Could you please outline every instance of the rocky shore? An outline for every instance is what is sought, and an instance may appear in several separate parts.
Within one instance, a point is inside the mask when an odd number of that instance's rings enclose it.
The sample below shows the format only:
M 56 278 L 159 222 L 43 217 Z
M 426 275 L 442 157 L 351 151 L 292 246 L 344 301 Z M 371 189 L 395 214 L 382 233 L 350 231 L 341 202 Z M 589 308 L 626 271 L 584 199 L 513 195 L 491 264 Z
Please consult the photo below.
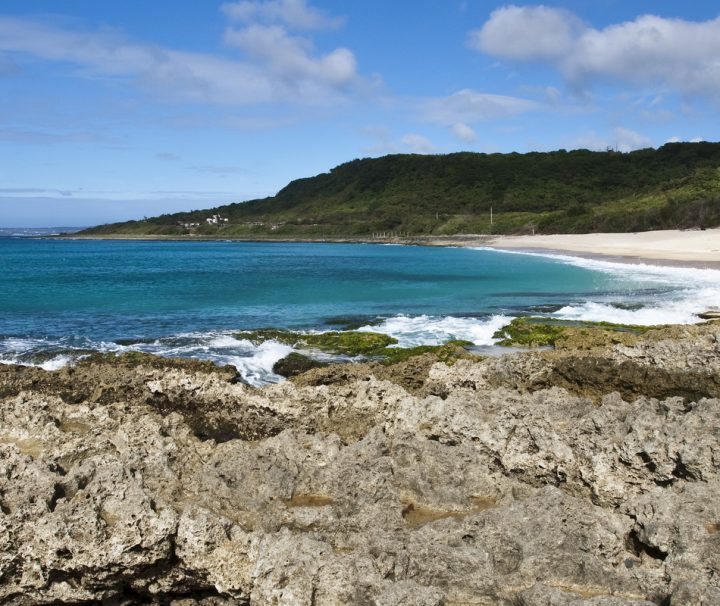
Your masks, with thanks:
M 651 330 L 641 335 L 577 333 L 557 342 L 554 349 L 482 359 L 458 359 L 448 366 L 428 352 L 388 366 L 374 362 L 312 369 L 284 383 L 260 389 L 242 384 L 233 368 L 139 355 L 117 358 L 96 356 L 74 366 L 51 372 L 21 366 L 0 366 L 0 602 L 6 604 L 242 604 L 430 606 L 490 605 L 521 606 L 701 606 L 720 602 L 720 322 Z

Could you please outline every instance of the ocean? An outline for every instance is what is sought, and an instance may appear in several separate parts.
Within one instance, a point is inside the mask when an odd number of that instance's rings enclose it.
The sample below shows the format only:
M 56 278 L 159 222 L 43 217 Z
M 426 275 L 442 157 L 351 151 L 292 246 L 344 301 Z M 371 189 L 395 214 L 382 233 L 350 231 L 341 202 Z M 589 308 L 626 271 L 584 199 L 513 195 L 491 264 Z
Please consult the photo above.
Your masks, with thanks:
M 31 234 L 0 232 L 0 363 L 23 363 L 55 369 L 93 351 L 114 352 L 138 351 L 211 360 L 220 364 L 234 364 L 248 381 L 257 385 L 281 380 L 271 372 L 273 363 L 291 351 L 290 347 L 271 341 L 258 346 L 232 335 L 235 331 L 270 327 L 306 331 L 341 330 L 350 326 L 391 334 L 403 345 L 440 344 L 452 338 L 473 341 L 478 351 L 493 352 L 493 333 L 515 316 L 532 314 L 570 320 L 599 320 L 637 324 L 687 323 L 699 321 L 695 314 L 720 302 L 720 271 L 617 263 L 564 256 L 501 252 L 495 250 L 354 244 L 148 241 L 83 241 L 40 239 Z

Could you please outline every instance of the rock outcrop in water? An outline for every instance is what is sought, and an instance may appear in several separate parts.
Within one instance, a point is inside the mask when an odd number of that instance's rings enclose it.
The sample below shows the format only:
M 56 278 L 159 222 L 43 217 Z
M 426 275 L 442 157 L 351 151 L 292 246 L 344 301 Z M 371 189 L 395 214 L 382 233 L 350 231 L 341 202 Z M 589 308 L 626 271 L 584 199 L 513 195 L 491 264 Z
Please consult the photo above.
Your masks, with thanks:
M 281 384 L 257 390 L 238 382 L 235 372 L 198 362 L 171 362 L 143 356 L 115 361 L 102 356 L 52 373 L 25 367 L 0 367 L 0 602 L 8 604 L 239 604 L 504 605 L 701 606 L 720 602 L 720 323 L 665 329 L 604 346 L 585 340 L 556 349 L 446 365 L 426 354 L 389 367 L 374 363 L 317 368 Z

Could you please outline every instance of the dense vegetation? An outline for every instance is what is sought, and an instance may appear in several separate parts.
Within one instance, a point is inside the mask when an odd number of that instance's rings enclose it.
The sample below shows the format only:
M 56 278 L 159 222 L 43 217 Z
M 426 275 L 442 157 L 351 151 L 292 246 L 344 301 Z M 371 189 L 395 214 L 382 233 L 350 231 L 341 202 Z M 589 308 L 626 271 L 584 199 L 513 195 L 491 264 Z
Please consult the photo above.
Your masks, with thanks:
M 87 230 L 87 234 L 184 235 L 191 234 L 210 237 L 367 237 L 380 231 L 414 235 L 448 235 L 462 233 L 579 233 L 601 231 L 640 231 L 654 229 L 720 226 L 720 143 L 669 143 L 658 149 L 645 149 L 629 153 L 558 150 L 550 153 L 502 154 L 455 153 L 448 155 L 398 155 L 350 161 L 324 174 L 291 182 L 274 197 L 202 210 L 165 215 L 145 220 L 101 226 Z M 216 214 L 227 220 L 208 225 L 207 218 Z

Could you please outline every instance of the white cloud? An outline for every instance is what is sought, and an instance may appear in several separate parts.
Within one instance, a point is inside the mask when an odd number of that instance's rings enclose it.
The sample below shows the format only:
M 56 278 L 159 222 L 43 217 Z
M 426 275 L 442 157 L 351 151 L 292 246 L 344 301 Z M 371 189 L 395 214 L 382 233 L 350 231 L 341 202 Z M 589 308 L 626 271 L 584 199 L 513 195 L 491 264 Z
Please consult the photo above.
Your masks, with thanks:
M 51 189 L 27 187 L 21 187 L 19 188 L 0 188 L 0 195 L 4 196 L 9 194 L 17 196 L 32 196 L 45 195 L 67 197 L 72 197 L 74 193 L 80 193 L 82 190 L 73 191 L 61 189 Z
M 279 23 L 296 30 L 314 30 L 331 29 L 339 27 L 344 23 L 344 19 L 339 17 L 333 17 L 318 9 L 307 5 L 306 0 L 246 0 L 238 2 L 222 4 L 222 11 L 232 20 L 249 23 L 258 22 L 272 24 Z
M 377 126 L 363 128 L 363 134 L 371 139 L 372 143 L 363 147 L 361 151 L 373 155 L 382 155 L 398 153 L 398 149 L 392 138 L 392 133 L 387 127 Z
M 473 142 L 477 140 L 477 134 L 471 127 L 464 123 L 458 122 L 451 127 L 452 133 L 459 139 L 466 142 Z
M 685 139 L 683 139 L 677 136 L 673 136 L 666 141 L 666 143 L 678 143 L 688 141 Z M 689 140 L 690 143 L 698 143 L 703 142 L 706 140 L 702 137 L 696 137 L 694 138 Z
M 298 88 L 324 86 L 341 87 L 351 83 L 357 79 L 356 62 L 352 52 L 344 48 L 339 48 L 323 56 L 312 57 L 312 46 L 309 41 L 301 37 L 290 36 L 284 28 L 277 26 L 252 25 L 240 30 L 228 29 L 225 34 L 225 44 L 242 49 L 247 55 L 256 59 L 279 77 L 282 82 L 299 84 Z
M 651 139 L 633 130 L 622 127 L 617 127 L 614 131 L 615 147 L 618 151 L 627 152 L 637 149 L 652 147 L 653 143 Z
M 492 12 L 489 19 L 481 29 L 471 32 L 468 40 L 469 46 L 490 54 L 516 60 L 550 60 L 563 57 L 571 48 L 577 36 L 577 32 L 582 29 L 582 22 L 569 11 L 541 6 L 505 6 Z
M 21 71 L 15 62 L 9 58 L 0 53 L 0 77 L 4 76 L 8 76 L 17 75 Z
M 40 144 L 85 143 L 105 143 L 110 144 L 116 142 L 113 138 L 97 133 L 85 131 L 51 130 L 30 129 L 12 126 L 4 126 L 0 125 L 0 141 L 8 141 L 20 143 Z
M 574 86 L 583 86 L 598 78 L 614 79 L 638 86 L 659 86 L 686 93 L 720 97 L 720 18 L 698 22 L 644 15 L 633 20 L 598 29 L 583 25 L 576 16 L 564 10 L 539 6 L 523 7 L 509 6 L 494 11 L 483 27 L 469 34 L 472 47 L 497 57 L 522 61 L 544 61 L 555 65 Z
M 521 98 L 508 96 L 480 93 L 468 89 L 464 89 L 446 97 L 428 100 L 424 103 L 423 112 L 426 119 L 431 122 L 450 127 L 458 123 L 471 124 L 482 121 L 509 117 L 537 109 L 541 107 L 536 102 Z
M 653 141 L 649 138 L 642 134 L 627 128 L 621 127 L 617 127 L 607 136 L 599 136 L 593 130 L 575 140 L 571 145 L 572 148 L 584 148 L 594 150 L 602 150 L 611 149 L 626 153 L 634 150 L 646 148 L 653 146 Z
M 431 141 L 425 137 L 421 135 L 413 133 L 409 133 L 402 137 L 401 143 L 415 153 L 432 153 L 435 148 Z
M 362 79 L 357 75 L 355 58 L 351 51 L 341 48 L 317 57 L 310 40 L 289 36 L 283 27 L 251 25 L 242 30 L 229 29 L 225 41 L 245 52 L 237 59 L 205 53 L 188 52 L 131 42 L 114 32 L 89 33 L 62 29 L 30 20 L 5 17 L 0 17 L 0 50 L 18 56 L 25 55 L 57 63 L 67 63 L 79 68 L 81 77 L 126 78 L 145 89 L 172 100 L 233 105 L 275 102 L 286 102 L 315 105 L 326 105 L 337 101 L 348 93 L 353 85 L 360 85 Z

